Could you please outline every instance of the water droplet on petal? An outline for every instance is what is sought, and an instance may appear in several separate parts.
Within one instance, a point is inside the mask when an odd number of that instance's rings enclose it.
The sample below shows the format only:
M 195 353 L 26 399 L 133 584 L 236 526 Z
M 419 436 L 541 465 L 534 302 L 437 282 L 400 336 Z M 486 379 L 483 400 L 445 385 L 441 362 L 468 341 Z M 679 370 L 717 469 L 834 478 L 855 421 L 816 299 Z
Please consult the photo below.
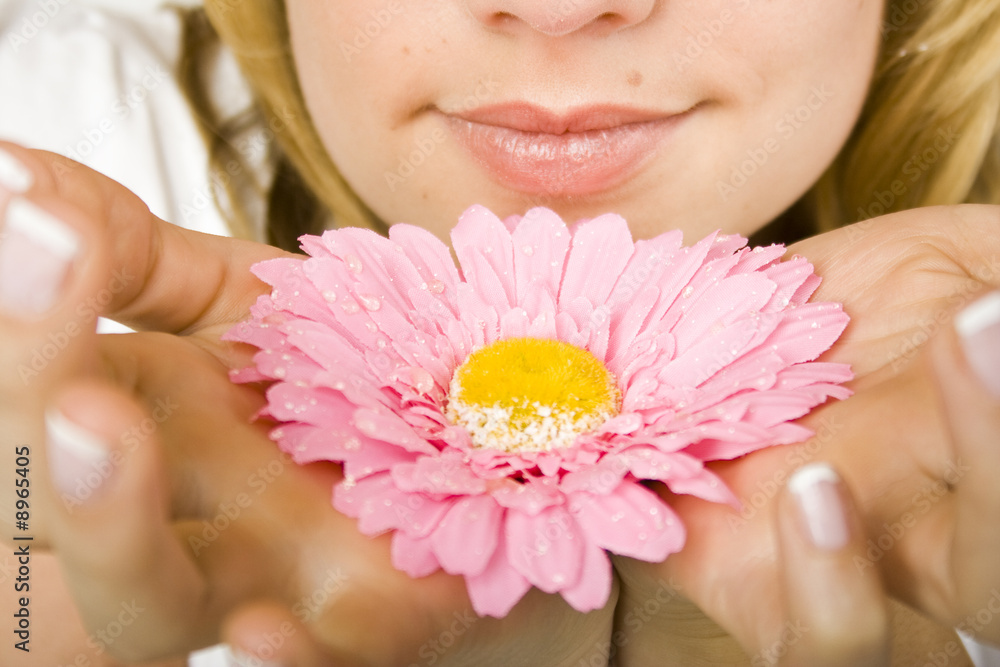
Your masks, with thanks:
M 522 247 L 522 252 L 526 255 L 531 257 L 534 253 L 534 247 L 529 245 L 526 245 Z
M 355 274 L 359 274 L 363 271 L 363 266 L 361 260 L 356 256 L 352 254 L 347 254 L 344 259 L 348 267 L 349 271 Z
M 443 282 L 435 279 L 428 283 L 428 287 L 429 291 L 435 294 L 442 294 L 445 290 L 445 286 Z
M 323 299 L 330 303 L 335 303 L 337 299 L 337 294 L 332 290 L 326 290 L 322 292 Z
M 352 301 L 348 301 L 341 304 L 341 306 L 345 313 L 350 314 L 354 314 L 360 311 L 360 307 L 356 302 Z
M 688 298 L 692 295 L 693 291 L 693 287 L 689 285 L 682 291 L 682 297 L 684 298 Z
M 365 309 L 372 312 L 377 311 L 381 308 L 382 302 L 380 297 L 371 295 L 358 295 Z
M 286 369 L 280 366 L 273 369 L 273 374 L 277 379 L 282 379 L 286 377 Z
M 414 388 L 419 394 L 426 394 L 434 388 L 434 380 L 430 373 L 424 369 L 416 368 L 411 371 L 411 376 Z

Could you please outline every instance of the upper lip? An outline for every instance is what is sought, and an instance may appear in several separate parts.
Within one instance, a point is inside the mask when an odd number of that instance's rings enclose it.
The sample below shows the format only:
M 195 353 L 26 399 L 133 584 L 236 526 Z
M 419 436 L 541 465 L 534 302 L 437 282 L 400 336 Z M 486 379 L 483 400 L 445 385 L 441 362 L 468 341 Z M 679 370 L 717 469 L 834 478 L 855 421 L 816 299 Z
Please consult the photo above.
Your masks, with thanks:
M 553 134 L 578 133 L 605 130 L 630 124 L 661 120 L 677 114 L 668 112 L 647 110 L 612 104 L 593 105 L 573 108 L 562 113 L 558 113 L 537 105 L 525 102 L 512 102 L 485 106 L 446 114 L 469 122 L 506 128 L 526 132 Z

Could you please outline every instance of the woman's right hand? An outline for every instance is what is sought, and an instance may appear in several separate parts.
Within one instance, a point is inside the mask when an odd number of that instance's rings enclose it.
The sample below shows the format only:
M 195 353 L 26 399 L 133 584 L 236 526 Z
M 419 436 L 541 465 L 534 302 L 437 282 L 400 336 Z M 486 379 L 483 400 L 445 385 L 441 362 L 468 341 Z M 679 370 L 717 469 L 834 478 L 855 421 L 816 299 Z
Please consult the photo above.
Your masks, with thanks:
M 250 350 L 219 340 L 268 288 L 248 271 L 252 263 L 288 254 L 267 246 L 192 233 L 157 220 L 139 200 L 120 185 L 62 157 L 1 145 L 30 171 L 34 184 L 25 194 L 5 201 L 7 237 L 0 244 L 0 393 L 0 422 L 11 444 L 1 465 L 6 488 L 14 489 L 15 446 L 30 448 L 30 517 L 27 531 L 18 531 L 9 496 L 2 516 L 7 535 L 34 536 L 33 549 L 52 544 L 88 634 L 104 631 L 126 614 L 105 650 L 121 659 L 141 661 L 175 655 L 218 641 L 226 618 L 261 599 L 272 600 L 294 615 L 340 664 L 391 665 L 416 663 L 506 665 L 538 660 L 554 665 L 577 665 L 611 632 L 615 594 L 604 610 L 581 615 L 560 599 L 533 591 L 504 619 L 478 619 L 472 613 L 463 580 L 440 572 L 415 581 L 390 565 L 388 537 L 370 539 L 330 506 L 330 489 L 341 473 L 336 465 L 295 466 L 267 437 L 267 425 L 250 421 L 264 402 L 260 387 L 231 384 L 227 371 L 247 365 Z M 97 310 L 145 333 L 98 337 L 92 329 Z M 59 623 L 59 619 L 35 618 L 36 626 Z

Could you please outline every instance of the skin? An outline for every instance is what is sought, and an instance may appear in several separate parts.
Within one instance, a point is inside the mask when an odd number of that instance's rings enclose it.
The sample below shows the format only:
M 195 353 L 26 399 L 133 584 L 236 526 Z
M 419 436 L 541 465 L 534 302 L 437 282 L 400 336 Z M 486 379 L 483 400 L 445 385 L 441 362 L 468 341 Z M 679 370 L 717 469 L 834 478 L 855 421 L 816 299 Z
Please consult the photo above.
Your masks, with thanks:
M 717 228 L 749 235 L 767 223 L 805 192 L 835 157 L 855 122 L 866 93 L 878 44 L 879 4 L 713 3 L 575 3 L 561 26 L 545 24 L 544 3 L 471 3 L 457 11 L 450 5 L 408 6 L 385 27 L 376 41 L 347 63 L 340 49 L 380 6 L 376 2 L 348 8 L 295 0 L 288 3 L 294 48 L 306 97 L 326 148 L 363 199 L 385 220 L 414 222 L 442 237 L 465 206 L 479 201 L 504 216 L 543 202 L 570 220 L 614 209 L 629 219 L 637 238 L 680 226 L 691 240 Z M 85 628 L 104 627 L 110 603 L 131 593 L 146 597 L 158 615 L 112 649 L 124 659 L 157 657 L 215 639 L 223 618 L 225 635 L 242 647 L 288 618 L 288 608 L 322 581 L 320 563 L 349 568 L 353 582 L 349 593 L 309 622 L 316 643 L 299 631 L 288 645 L 300 664 L 406 664 L 466 606 L 460 583 L 443 575 L 413 583 L 389 567 L 385 540 L 369 543 L 325 504 L 324 492 L 337 473 L 323 468 L 296 469 L 247 512 L 243 529 L 231 532 L 210 557 L 199 558 L 176 546 L 172 531 L 197 530 L 273 450 L 262 432 L 244 426 L 261 398 L 225 383 L 225 369 L 245 364 L 246 354 L 218 342 L 219 334 L 241 318 L 262 286 L 244 278 L 247 265 L 278 251 L 174 236 L 119 190 L 76 168 L 67 179 L 51 178 L 53 157 L 21 154 L 42 182 L 37 197 L 94 242 L 89 265 L 80 267 L 76 298 L 102 284 L 104 268 L 127 262 L 147 280 L 110 306 L 110 314 L 171 337 L 147 333 L 113 348 L 81 335 L 39 394 L 12 408 L 11 424 L 51 402 L 112 441 L 161 395 L 184 395 L 192 406 L 217 401 L 214 432 L 206 436 L 207 415 L 196 411 L 168 424 L 141 454 L 129 458 L 103 500 L 69 516 L 51 501 L 51 540 L 62 553 L 68 586 L 82 605 Z M 853 646 L 871 664 L 883 664 L 887 639 L 881 571 L 851 578 L 836 569 L 864 550 L 864 521 L 876 527 L 907 510 L 908 493 L 885 494 L 888 482 L 903 479 L 917 489 L 922 471 L 949 460 L 949 437 L 919 439 L 896 466 L 898 479 L 864 479 L 867 460 L 856 451 L 881 444 L 842 436 L 823 450 L 844 467 L 849 486 L 861 486 L 853 543 L 833 561 L 803 545 L 788 500 L 780 500 L 745 531 L 709 530 L 723 509 L 680 502 L 692 532 L 690 555 L 656 567 L 619 560 L 623 610 L 650 597 L 663 577 L 677 576 L 687 597 L 677 598 L 678 616 L 691 624 L 650 623 L 623 655 L 623 664 L 647 665 L 652 656 L 685 664 L 706 651 L 749 665 L 749 654 L 773 644 L 787 618 L 809 617 L 810 582 L 819 571 L 847 609 L 872 609 L 871 616 L 847 618 L 875 631 Z M 611 100 L 666 110 L 698 106 L 667 147 L 626 185 L 590 197 L 537 199 L 496 184 L 454 141 L 444 141 L 404 185 L 389 193 L 383 175 L 442 123 L 425 105 L 457 110 L 485 79 L 498 82 L 485 101 L 528 100 L 556 109 Z M 481 624 L 446 659 L 512 664 L 545 648 L 548 663 L 573 665 L 591 656 L 580 648 L 626 624 L 612 606 L 585 618 L 538 594 L 525 600 L 504 625 Z M 912 334 L 910 324 L 938 311 L 952 286 L 946 279 L 929 284 L 924 301 L 891 304 L 911 311 L 914 320 L 884 320 L 853 277 L 863 267 L 870 278 L 894 267 L 892 252 L 861 268 L 834 261 L 847 242 L 842 234 L 802 247 L 808 257 L 831 258 L 820 270 L 829 287 L 884 339 L 897 343 Z M 947 531 L 912 540 L 885 562 L 897 572 L 889 587 L 946 624 L 981 606 L 973 585 L 957 586 L 953 597 L 933 597 L 941 585 L 942 546 L 970 544 Z M 867 348 L 864 338 L 840 349 L 841 358 L 871 371 L 871 392 L 851 403 L 854 417 L 878 406 L 879 391 L 923 401 L 931 425 L 941 430 L 941 406 L 884 370 L 884 350 Z M 742 599 L 690 564 L 714 558 L 734 584 L 758 581 L 758 591 L 782 591 L 756 620 L 756 600 Z M 724 198 L 716 184 L 770 138 L 781 143 L 749 185 Z M 741 496 L 786 465 L 765 454 L 725 472 Z M 679 70 L 673 55 L 728 8 L 734 19 L 703 53 Z M 777 123 L 808 101 L 815 86 L 833 94 L 787 137 Z M 816 630 L 798 644 L 789 664 L 818 664 L 829 637 Z M 419 617 L 425 623 L 385 645 L 385 635 L 360 632 L 377 618 L 386 628 L 407 629 Z M 671 631 L 695 626 L 717 638 L 700 645 L 679 645 Z M 162 627 L 178 628 L 152 652 L 144 642 Z M 41 333 L 4 321 L 8 340 Z M 961 517 L 984 508 L 956 501 L 945 506 Z M 179 291 L 173 276 L 194 265 L 188 289 Z M 308 532 L 275 520 L 293 509 Z M 872 232 L 863 247 L 881 248 L 886 239 Z M 249 453 L 235 466 L 227 456 L 236 446 Z M 861 664 L 850 656 L 834 655 L 827 664 Z M 95 373 L 84 360 L 102 358 L 105 374 Z M 158 501 L 130 506 L 154 487 Z M 760 559 L 725 560 L 732 553 L 760 554 Z M 176 359 L 202 382 L 176 373 Z M 253 603 L 262 597 L 280 600 L 278 608 Z M 142 555 L 131 560 L 108 558 L 110 552 Z M 963 254 L 956 276 L 975 263 Z M 934 558 L 917 558 L 923 547 L 933 550 Z M 933 386 L 932 369 L 918 377 Z
M 636 238 L 652 236 L 668 228 L 682 228 L 692 240 L 719 228 L 748 235 L 761 227 L 798 199 L 829 166 L 853 127 L 867 93 L 879 44 L 880 2 L 665 2 L 502 2 L 498 1 L 405 3 L 367 47 L 356 53 L 343 51 L 384 2 L 341 3 L 290 0 L 287 7 L 293 49 L 306 102 L 323 144 L 352 187 L 386 222 L 405 221 L 425 227 L 444 239 L 461 210 L 479 202 L 503 217 L 543 203 L 570 221 L 612 210 L 626 217 Z M 440 113 L 507 101 L 528 101 L 558 112 L 585 105 L 611 102 L 672 113 L 698 106 L 642 171 L 619 187 L 579 197 L 537 197 L 514 191 L 496 182 L 454 139 Z M 434 133 L 445 138 L 407 180 L 391 191 L 384 176 Z M 766 145 L 779 147 L 746 186 L 724 196 L 718 191 L 751 152 Z M 565 11 L 564 35 L 545 23 L 546 15 Z M 700 54 L 692 37 L 706 30 L 712 42 Z

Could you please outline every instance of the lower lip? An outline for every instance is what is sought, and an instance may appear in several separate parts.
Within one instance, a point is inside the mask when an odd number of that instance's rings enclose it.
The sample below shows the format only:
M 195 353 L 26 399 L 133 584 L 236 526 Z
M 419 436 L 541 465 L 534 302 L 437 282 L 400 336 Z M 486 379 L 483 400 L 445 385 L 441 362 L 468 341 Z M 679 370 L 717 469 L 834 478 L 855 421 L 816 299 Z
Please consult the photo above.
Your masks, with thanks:
M 632 177 L 654 156 L 663 141 L 686 114 L 680 114 L 657 120 L 627 124 L 606 129 L 557 135 L 524 131 L 472 122 L 451 116 L 445 116 L 455 136 L 496 181 L 514 190 L 540 196 L 585 196 L 611 189 Z

